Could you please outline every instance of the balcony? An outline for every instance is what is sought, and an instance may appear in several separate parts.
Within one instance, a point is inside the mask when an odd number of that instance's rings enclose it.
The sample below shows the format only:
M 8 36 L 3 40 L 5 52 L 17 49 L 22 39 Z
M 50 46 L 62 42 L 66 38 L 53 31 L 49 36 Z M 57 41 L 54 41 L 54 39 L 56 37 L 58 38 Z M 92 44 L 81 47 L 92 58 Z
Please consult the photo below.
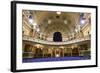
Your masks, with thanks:
M 66 41 L 60 42 L 47 41 L 47 40 L 36 39 L 32 37 L 24 35 L 22 39 L 24 40 L 22 41 L 29 41 L 27 42 L 31 41 L 30 42 L 43 44 L 50 45 L 64 45 L 76 43 L 87 41 L 91 39 L 90 36 L 85 36 L 84 38 L 80 38 Z

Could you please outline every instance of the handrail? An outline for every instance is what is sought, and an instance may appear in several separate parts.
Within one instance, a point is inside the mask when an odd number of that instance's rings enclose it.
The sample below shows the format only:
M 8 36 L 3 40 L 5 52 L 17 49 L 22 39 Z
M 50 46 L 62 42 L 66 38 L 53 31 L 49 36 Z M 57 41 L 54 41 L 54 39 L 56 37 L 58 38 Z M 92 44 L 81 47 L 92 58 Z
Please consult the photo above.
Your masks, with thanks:
M 69 44 L 76 43 L 88 40 L 90 40 L 90 36 L 87 36 L 83 38 L 80 38 L 67 41 L 59 42 L 48 41 L 39 39 L 35 39 L 31 37 L 24 35 L 23 38 L 24 41 L 29 41 L 38 43 L 42 44 L 53 45 L 64 45 Z

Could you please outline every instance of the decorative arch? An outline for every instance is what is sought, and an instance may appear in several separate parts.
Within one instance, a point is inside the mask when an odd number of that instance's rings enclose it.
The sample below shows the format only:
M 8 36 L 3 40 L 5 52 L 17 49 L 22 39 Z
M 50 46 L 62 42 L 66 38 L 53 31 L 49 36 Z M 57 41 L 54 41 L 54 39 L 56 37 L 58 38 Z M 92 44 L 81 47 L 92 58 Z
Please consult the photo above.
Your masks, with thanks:
M 62 40 L 62 36 L 61 32 L 55 32 L 53 35 L 53 41 L 56 42 L 61 42 Z

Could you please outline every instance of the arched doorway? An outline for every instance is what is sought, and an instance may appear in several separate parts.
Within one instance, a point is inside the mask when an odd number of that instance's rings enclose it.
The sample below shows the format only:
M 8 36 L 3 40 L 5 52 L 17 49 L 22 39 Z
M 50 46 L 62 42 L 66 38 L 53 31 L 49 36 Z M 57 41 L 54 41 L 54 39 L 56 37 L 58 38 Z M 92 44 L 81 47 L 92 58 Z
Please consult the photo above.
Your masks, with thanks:
M 52 57 L 64 57 L 64 49 L 57 47 L 59 48 L 53 48 L 52 51 Z
M 59 32 L 55 32 L 53 35 L 53 41 L 56 42 L 61 42 L 62 40 L 62 34 Z

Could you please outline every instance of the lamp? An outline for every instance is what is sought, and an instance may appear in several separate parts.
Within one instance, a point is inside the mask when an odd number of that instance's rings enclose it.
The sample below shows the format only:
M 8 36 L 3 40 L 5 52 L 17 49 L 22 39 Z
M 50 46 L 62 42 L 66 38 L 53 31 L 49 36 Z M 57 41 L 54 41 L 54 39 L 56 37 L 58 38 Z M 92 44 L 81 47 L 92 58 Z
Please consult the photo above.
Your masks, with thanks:
M 59 15 L 62 13 L 59 11 L 55 12 Z

